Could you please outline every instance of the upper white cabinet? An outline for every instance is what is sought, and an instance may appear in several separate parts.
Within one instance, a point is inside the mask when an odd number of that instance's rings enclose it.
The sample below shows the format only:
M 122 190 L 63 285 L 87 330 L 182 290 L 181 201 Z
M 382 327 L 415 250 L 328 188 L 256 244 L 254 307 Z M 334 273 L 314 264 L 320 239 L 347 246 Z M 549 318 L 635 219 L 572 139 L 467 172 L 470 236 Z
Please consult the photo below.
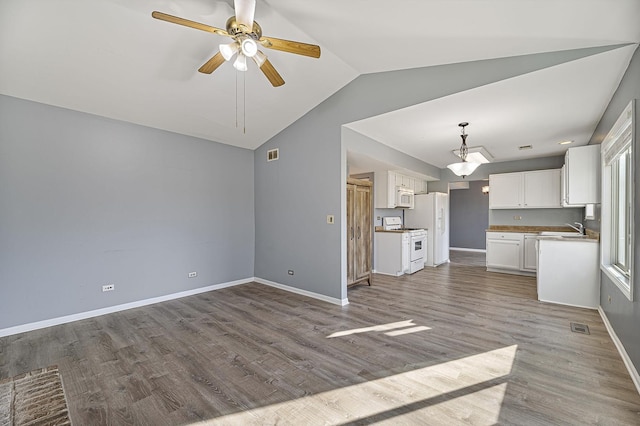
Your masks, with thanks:
M 417 194 L 427 192 L 427 181 L 422 179 L 404 175 L 393 171 L 387 171 L 385 172 L 376 172 L 374 176 L 375 196 L 375 208 L 395 208 L 396 187 L 401 187 L 413 190 Z
M 489 175 L 489 182 L 490 189 L 489 198 L 490 209 L 548 208 L 561 208 L 561 169 L 552 169 L 550 170 L 543 170 Z
M 505 209 L 522 208 L 523 201 L 523 186 L 522 173 L 508 173 L 504 174 L 489 175 L 489 184 L 490 188 L 489 195 L 489 203 L 490 209 Z
M 563 168 L 562 197 L 562 204 L 566 207 L 570 207 L 583 206 L 587 204 L 600 204 L 600 145 L 588 145 L 586 146 L 569 148 L 565 155 L 565 164 Z
M 524 186 L 524 208 L 558 208 L 562 207 L 561 202 L 561 169 L 553 169 L 551 170 L 544 170 L 527 172 L 523 172 Z

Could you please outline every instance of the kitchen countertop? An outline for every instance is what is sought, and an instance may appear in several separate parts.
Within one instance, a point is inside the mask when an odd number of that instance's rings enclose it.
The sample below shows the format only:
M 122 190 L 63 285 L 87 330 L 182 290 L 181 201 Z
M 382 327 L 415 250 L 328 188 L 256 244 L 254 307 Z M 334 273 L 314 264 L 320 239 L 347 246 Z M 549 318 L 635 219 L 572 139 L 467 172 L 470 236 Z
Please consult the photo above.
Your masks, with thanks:
M 390 230 L 386 230 L 381 226 L 376 226 L 375 228 L 375 232 L 380 232 L 397 233 L 401 233 L 408 232 L 416 229 L 406 229 Z M 419 228 L 421 229 L 428 230 L 425 228 Z
M 543 232 L 577 232 L 573 228 L 566 226 L 526 226 L 504 225 L 491 225 L 485 232 L 502 232 L 525 233 L 529 233 L 533 234 Z M 564 239 L 564 241 L 571 240 L 583 241 L 586 240 L 590 242 L 598 242 L 600 236 L 599 232 L 588 229 L 585 229 L 586 237 L 581 239 L 579 238 L 570 238 Z M 559 238 L 552 236 L 538 237 L 539 238 L 552 239 L 559 240 Z

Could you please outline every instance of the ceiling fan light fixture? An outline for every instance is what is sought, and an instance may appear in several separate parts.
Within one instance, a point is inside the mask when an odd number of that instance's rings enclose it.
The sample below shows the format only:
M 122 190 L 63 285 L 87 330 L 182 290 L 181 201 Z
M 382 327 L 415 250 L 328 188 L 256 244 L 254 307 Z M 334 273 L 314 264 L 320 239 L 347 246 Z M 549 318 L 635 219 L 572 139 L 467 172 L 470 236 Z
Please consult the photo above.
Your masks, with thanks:
M 248 37 L 245 38 L 241 40 L 241 50 L 243 54 L 247 57 L 251 57 L 255 56 L 258 50 L 257 43 L 252 38 Z
M 244 72 L 248 69 L 245 55 L 241 53 L 239 53 L 233 65 L 236 70 Z
M 229 61 L 238 51 L 239 47 L 237 42 L 231 42 L 233 43 L 225 44 L 220 44 L 219 46 L 219 50 L 223 57 L 224 57 L 225 61 Z
M 258 50 L 254 56 L 252 58 L 253 60 L 260 69 L 267 59 L 267 57 L 263 52 Z
M 475 162 L 471 162 L 467 161 L 468 149 L 466 142 L 467 135 L 465 132 L 465 127 L 470 123 L 466 122 L 463 122 L 458 125 L 462 128 L 461 139 L 462 137 L 462 144 L 459 150 L 459 155 L 462 162 L 449 164 L 447 167 L 455 174 L 464 178 L 472 173 L 479 167 L 481 163 Z

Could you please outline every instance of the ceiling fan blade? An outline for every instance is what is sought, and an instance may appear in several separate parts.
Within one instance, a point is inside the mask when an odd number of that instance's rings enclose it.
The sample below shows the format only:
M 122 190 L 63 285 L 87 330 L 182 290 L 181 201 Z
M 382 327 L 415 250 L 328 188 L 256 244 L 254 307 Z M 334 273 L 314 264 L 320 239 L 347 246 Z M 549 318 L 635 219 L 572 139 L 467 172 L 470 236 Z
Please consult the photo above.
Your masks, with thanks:
M 234 5 L 236 21 L 238 24 L 245 25 L 250 33 L 253 26 L 255 12 L 256 2 L 255 0 L 234 0 Z
M 216 70 L 221 64 L 225 62 L 224 56 L 219 52 L 210 59 L 198 69 L 199 72 L 207 74 L 210 74 Z
M 185 26 L 193 28 L 207 32 L 213 33 L 224 36 L 229 36 L 226 30 L 225 30 L 200 23 L 182 18 L 167 14 L 157 11 L 152 11 L 152 17 L 161 20 Z
M 272 49 L 316 58 L 320 57 L 320 46 L 300 42 L 292 41 L 270 37 L 263 37 L 258 40 L 264 47 Z
M 278 87 L 283 85 L 286 83 L 283 79 L 267 58 L 260 68 L 261 70 L 274 87 Z

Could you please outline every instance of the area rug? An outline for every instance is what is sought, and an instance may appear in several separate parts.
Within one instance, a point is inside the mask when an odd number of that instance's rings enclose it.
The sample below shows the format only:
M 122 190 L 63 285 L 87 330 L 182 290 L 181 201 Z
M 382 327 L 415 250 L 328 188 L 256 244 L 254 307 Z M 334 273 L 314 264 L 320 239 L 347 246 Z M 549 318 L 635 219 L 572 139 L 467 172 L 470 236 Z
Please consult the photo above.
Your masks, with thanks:
M 0 381 L 0 426 L 47 425 L 71 425 L 64 391 L 60 374 L 56 366 L 51 366 Z

